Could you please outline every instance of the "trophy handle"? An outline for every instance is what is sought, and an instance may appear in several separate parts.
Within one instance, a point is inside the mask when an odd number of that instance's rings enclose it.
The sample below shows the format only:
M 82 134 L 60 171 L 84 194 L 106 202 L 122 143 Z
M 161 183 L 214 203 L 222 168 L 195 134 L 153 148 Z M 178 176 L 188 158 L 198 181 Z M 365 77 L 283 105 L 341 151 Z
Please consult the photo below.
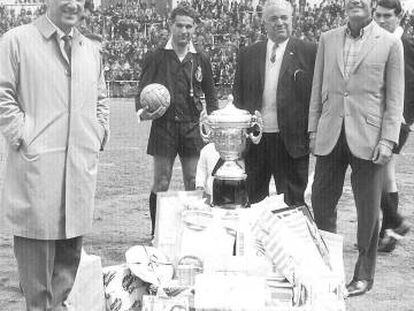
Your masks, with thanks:
M 205 143 L 206 143 L 210 142 L 211 130 L 211 129 L 206 122 L 202 121 L 200 121 L 199 125 L 200 129 L 200 133 L 201 137 Z
M 248 135 L 248 136 L 254 144 L 258 144 L 260 142 L 263 132 L 263 123 L 261 115 L 259 111 L 255 111 L 255 113 L 252 117 L 251 122 L 251 127 L 257 126 L 259 130 L 259 133 L 256 135 L 253 134 L 253 132 Z

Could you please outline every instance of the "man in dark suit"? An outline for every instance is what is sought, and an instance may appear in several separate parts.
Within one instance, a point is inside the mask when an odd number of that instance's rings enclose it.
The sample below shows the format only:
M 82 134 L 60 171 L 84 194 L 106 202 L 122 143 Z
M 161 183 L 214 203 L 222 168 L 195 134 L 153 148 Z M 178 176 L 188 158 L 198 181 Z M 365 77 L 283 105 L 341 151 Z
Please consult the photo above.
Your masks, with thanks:
M 372 21 L 371 12 L 371 0 L 345 0 L 345 8 L 349 21 L 347 25 L 321 34 L 316 60 L 309 114 L 310 149 L 317 156 L 312 194 L 312 206 L 318 228 L 336 233 L 337 205 L 342 193 L 346 169 L 351 166 L 351 183 L 357 211 L 358 225 L 357 237 L 359 254 L 352 281 L 346 286 L 350 297 L 363 294 L 372 288 L 375 271 L 379 225 L 378 221 L 381 192 L 383 184 L 383 166 L 392 158 L 392 151 L 398 139 L 402 116 L 404 85 L 404 70 L 403 49 L 401 41 Z
M 382 224 L 380 232 L 380 239 L 378 251 L 383 252 L 392 252 L 395 248 L 398 240 L 402 238 L 410 229 L 403 217 L 398 211 L 399 197 L 395 173 L 396 155 L 400 152 L 408 137 L 410 128 L 414 121 L 414 90 L 413 86 L 414 80 L 414 41 L 407 36 L 403 35 L 404 30 L 399 26 L 402 15 L 402 8 L 400 0 L 378 0 L 373 19 L 383 28 L 402 40 L 404 49 L 405 83 L 404 114 L 404 119 L 401 125 L 400 134 L 398 145 L 393 151 L 394 155 L 385 167 L 384 174 L 384 182 L 383 191 L 381 199 L 381 209 L 383 213 Z
M 248 143 L 245 156 L 249 199 L 251 203 L 259 202 L 269 194 L 269 183 L 273 174 L 278 193 L 284 193 L 284 200 L 289 206 L 304 205 L 304 192 L 307 185 L 309 156 L 307 131 L 309 102 L 316 51 L 316 45 L 291 37 L 293 8 L 289 2 L 282 0 L 273 0 L 266 2 L 263 12 L 263 17 L 268 39 L 241 50 L 238 57 L 233 93 L 236 106 L 254 113 L 256 110 L 261 112 L 263 118 L 264 134 L 259 144 Z

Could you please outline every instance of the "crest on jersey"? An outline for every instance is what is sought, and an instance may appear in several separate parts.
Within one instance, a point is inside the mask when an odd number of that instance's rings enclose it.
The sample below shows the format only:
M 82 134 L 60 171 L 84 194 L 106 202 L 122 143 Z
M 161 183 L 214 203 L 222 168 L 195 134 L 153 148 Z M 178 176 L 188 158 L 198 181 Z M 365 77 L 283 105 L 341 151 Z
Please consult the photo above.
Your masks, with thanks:
M 201 66 L 197 66 L 197 68 L 196 68 L 194 76 L 196 80 L 200 83 L 201 83 L 202 79 L 203 79 Z

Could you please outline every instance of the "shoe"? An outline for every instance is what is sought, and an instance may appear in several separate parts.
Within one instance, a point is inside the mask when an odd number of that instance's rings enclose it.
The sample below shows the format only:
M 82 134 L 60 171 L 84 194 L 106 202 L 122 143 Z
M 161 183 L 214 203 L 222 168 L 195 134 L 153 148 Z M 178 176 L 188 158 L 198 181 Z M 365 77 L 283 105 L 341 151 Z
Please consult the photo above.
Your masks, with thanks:
M 380 239 L 379 242 L 378 248 L 378 252 L 386 253 L 390 253 L 396 248 L 397 242 L 398 240 L 395 238 L 387 234 L 385 234 L 384 238 Z
M 348 294 L 347 296 L 350 297 L 362 295 L 371 290 L 373 285 L 373 281 L 371 280 L 352 280 L 346 287 Z
M 397 234 L 400 235 L 402 237 L 406 235 L 410 230 L 410 228 L 406 223 L 405 221 L 402 221 L 400 225 L 396 228 L 392 229 L 396 235 Z

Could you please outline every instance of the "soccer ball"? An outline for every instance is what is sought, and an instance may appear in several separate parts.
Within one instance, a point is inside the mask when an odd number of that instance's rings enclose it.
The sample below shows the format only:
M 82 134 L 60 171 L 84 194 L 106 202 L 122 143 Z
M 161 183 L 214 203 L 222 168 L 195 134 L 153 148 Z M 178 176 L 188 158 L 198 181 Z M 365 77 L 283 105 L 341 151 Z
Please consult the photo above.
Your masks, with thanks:
M 141 106 L 151 113 L 163 106 L 167 108 L 169 107 L 171 98 L 170 94 L 168 90 L 163 84 L 153 83 L 148 85 L 143 88 L 140 94 L 140 100 Z

